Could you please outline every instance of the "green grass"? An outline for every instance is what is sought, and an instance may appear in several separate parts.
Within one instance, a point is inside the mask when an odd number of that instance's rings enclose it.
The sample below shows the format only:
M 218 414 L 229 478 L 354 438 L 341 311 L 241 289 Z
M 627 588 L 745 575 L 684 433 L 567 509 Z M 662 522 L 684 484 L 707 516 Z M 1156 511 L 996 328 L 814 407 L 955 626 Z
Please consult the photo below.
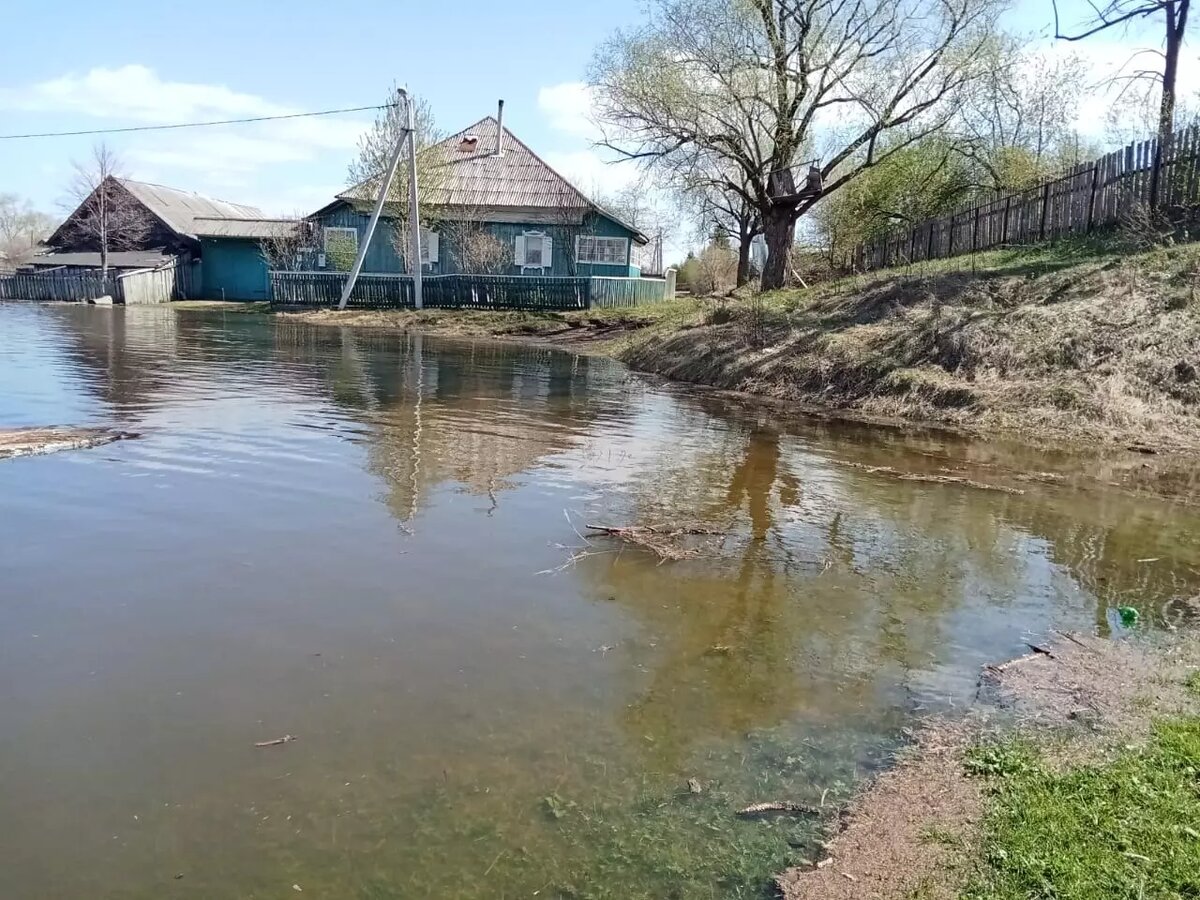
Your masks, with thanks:
M 1012 744 L 974 756 L 978 764 L 969 770 L 989 775 L 991 789 L 988 814 L 984 823 L 982 868 L 963 897 L 967 900 L 1028 900 L 1042 897 L 1057 900 L 1095 900 L 1200 897 L 1200 719 L 1188 718 L 1160 724 L 1148 746 L 1126 750 L 1108 764 L 1052 772 L 1028 746 Z

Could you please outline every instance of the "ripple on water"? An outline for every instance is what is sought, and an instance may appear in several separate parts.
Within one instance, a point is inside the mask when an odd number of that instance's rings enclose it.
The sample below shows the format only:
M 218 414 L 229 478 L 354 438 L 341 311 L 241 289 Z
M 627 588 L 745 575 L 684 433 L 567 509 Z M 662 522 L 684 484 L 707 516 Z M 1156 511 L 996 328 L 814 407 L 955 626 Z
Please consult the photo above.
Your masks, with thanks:
M 1114 491 L 1031 485 L 1022 496 L 897 480 L 869 467 L 936 473 L 947 466 L 984 482 L 1061 464 L 937 434 L 913 435 L 819 422 L 640 379 L 610 361 L 496 344 L 276 325 L 268 317 L 158 308 L 109 309 L 0 304 L 0 400 L 6 424 L 110 424 L 144 436 L 97 450 L 0 464 L 0 773 L 0 869 L 13 896 L 170 896 L 181 888 L 212 898 L 273 895 L 294 885 L 331 896 L 754 896 L 769 869 L 807 851 L 809 823 L 741 823 L 729 810 L 760 799 L 836 800 L 888 755 L 919 715 L 972 703 L 980 664 L 1019 652 L 1027 636 L 1059 627 L 1111 632 L 1110 608 L 1135 601 L 1149 623 L 1181 616 L 1176 598 L 1196 592 L 1199 528 L 1192 510 Z M 683 520 L 716 524 L 729 533 L 703 558 L 672 565 L 582 531 L 586 521 L 646 524 Z M 252 744 L 287 734 L 299 740 L 259 751 Z

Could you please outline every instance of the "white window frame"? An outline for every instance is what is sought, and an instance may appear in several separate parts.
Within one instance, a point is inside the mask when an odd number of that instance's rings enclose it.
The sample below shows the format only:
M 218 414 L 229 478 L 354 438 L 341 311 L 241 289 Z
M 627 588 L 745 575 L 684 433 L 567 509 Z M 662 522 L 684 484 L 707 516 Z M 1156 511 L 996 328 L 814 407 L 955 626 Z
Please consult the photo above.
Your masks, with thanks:
M 539 232 L 527 231 L 523 233 L 525 251 L 523 268 L 532 268 L 541 269 L 546 268 L 545 262 L 546 240 L 546 236 L 544 232 Z M 529 261 L 530 239 L 537 239 L 539 246 L 539 258 L 537 263 L 533 263 Z
M 623 266 L 627 266 L 629 257 L 628 252 L 629 239 L 622 237 L 594 235 L 577 235 L 575 239 L 576 263 L 585 264 Z M 607 254 L 600 251 L 602 244 L 616 249 L 616 259 L 606 258 Z M 584 249 L 584 242 L 591 242 L 592 255 L 585 256 Z
M 327 255 L 329 251 L 328 241 L 331 234 L 338 234 L 353 237 L 353 248 L 356 255 L 358 251 L 358 229 L 351 227 L 345 227 L 325 226 L 323 229 L 323 249 Z

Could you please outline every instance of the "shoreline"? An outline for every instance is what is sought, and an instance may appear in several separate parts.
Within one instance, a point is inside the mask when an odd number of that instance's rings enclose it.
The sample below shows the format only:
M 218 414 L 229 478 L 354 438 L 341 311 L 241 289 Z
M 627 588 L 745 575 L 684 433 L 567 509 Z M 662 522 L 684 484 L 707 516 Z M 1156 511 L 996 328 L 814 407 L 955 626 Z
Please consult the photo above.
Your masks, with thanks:
M 687 379 L 641 364 L 644 348 L 660 339 L 664 321 L 670 334 L 700 328 L 679 324 L 679 318 L 697 314 L 699 301 L 675 301 L 665 315 L 654 307 L 569 313 L 542 313 L 436 310 L 277 310 L 270 313 L 277 323 L 421 334 L 448 339 L 488 340 L 520 346 L 534 346 L 614 359 L 640 375 L 661 379 L 664 383 L 710 394 L 731 402 L 770 407 L 797 418 L 890 430 L 902 434 L 929 434 L 953 440 L 991 442 L 1025 450 L 1062 453 L 1079 461 L 1070 477 L 1050 472 L 1017 473 L 1019 480 L 1081 487 L 1098 484 L 1188 503 L 1200 503 L 1200 482 L 1194 474 L 1200 459 L 1200 444 L 1159 449 L 1143 442 L 1144 435 L 1137 431 L 1099 436 L 1075 429 L 942 421 L 876 413 L 702 381 Z
M 1039 652 L 984 670 L 996 702 L 978 707 L 960 720 L 933 720 L 922 727 L 894 765 L 863 787 L 829 829 L 821 857 L 809 866 L 787 869 L 774 879 L 783 900 L 893 900 L 955 898 L 971 887 L 970 897 L 986 896 L 993 885 L 1027 876 L 1028 861 L 1009 858 L 1006 807 L 1025 774 L 1019 766 L 1038 766 L 1039 785 L 1097 776 L 1142 754 L 1154 743 L 1160 728 L 1180 727 L 1195 730 L 1200 722 L 1200 634 L 1179 632 L 1163 640 L 1136 636 L 1112 641 L 1067 633 Z M 1098 840 L 1122 832 L 1123 823 L 1095 822 Z M 1074 809 L 1049 811 L 1056 816 L 1084 815 Z M 1018 839 L 1027 809 L 1016 815 Z M 1058 884 L 1064 898 L 1094 895 L 1075 894 Z M 1063 886 L 1071 880 L 1060 872 Z

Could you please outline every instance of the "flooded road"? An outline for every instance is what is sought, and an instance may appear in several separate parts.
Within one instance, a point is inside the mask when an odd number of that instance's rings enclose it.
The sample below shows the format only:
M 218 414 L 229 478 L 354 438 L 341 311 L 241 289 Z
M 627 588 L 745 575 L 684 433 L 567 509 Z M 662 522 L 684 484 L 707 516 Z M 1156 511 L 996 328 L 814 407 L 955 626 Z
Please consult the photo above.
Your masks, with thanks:
M 296 895 L 345 898 L 760 897 L 770 871 L 811 854 L 812 823 L 737 821 L 733 809 L 766 799 L 835 804 L 895 749 L 922 715 L 975 703 L 980 664 L 1016 655 L 1054 628 L 1120 633 L 1118 606 L 1137 606 L 1145 628 L 1177 622 L 1200 581 L 1200 517 L 1194 508 L 1109 490 L 1019 482 L 1017 472 L 1052 470 L 1063 461 L 954 438 L 815 422 L 642 379 L 615 363 L 547 350 L 277 324 L 260 315 L 162 308 L 0 307 L 0 425 L 106 425 L 142 435 L 101 449 L 0 462 L 0 897 L 24 898 L 282 898 Z M 583 532 L 587 522 L 649 524 L 688 520 L 729 532 L 698 559 L 670 562 Z M 1024 489 L 1023 495 L 899 480 L 871 467 L 935 473 L 949 461 L 980 481 Z M 297 740 L 264 749 L 253 745 L 287 735 Z

